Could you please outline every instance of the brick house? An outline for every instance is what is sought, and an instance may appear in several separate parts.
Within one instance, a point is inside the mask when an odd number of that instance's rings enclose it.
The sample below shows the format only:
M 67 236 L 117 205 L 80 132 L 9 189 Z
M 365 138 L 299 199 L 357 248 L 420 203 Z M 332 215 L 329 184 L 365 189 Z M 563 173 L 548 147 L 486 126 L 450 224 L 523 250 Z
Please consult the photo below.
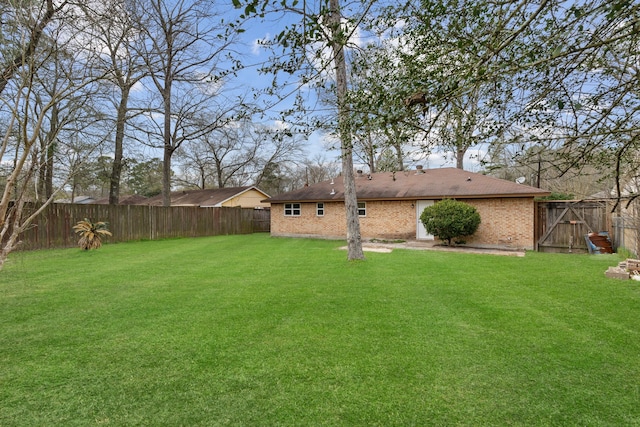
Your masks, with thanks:
M 548 191 L 454 168 L 419 170 L 368 174 L 357 172 L 355 180 L 362 239 L 381 239 L 434 240 L 418 219 L 425 207 L 445 198 L 454 199 L 468 203 L 477 209 L 481 217 L 481 224 L 474 236 L 467 238 L 466 242 L 477 246 L 534 249 L 534 198 L 549 195 Z M 272 197 L 266 200 L 271 203 L 271 236 L 346 239 L 346 225 L 342 179 L 338 178 Z

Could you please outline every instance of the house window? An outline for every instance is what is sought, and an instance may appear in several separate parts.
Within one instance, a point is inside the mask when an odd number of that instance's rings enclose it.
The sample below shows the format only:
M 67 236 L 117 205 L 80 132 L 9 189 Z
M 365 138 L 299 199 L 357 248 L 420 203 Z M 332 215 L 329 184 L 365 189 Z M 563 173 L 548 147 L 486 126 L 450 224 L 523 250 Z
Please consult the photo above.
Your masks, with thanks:
M 324 203 L 317 203 L 317 207 L 316 212 L 317 216 L 324 216 Z
M 299 203 L 285 203 L 284 208 L 284 215 L 287 216 L 300 216 L 301 214 L 301 204 Z
M 358 215 L 361 216 L 366 216 L 366 202 L 358 202 L 357 205 Z

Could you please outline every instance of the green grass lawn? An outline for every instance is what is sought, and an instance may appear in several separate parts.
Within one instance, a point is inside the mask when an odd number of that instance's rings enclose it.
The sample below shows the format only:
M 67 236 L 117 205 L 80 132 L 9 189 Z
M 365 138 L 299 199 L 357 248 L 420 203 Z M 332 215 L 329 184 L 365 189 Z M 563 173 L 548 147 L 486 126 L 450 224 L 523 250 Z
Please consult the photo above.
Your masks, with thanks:
M 392 253 L 368 253 L 366 262 L 347 262 L 340 242 L 274 238 L 262 234 L 107 245 L 96 251 L 56 250 L 13 254 L 0 277 L 0 426 L 118 425 L 341 426 L 545 425 L 618 426 L 640 425 L 640 282 L 605 279 L 604 271 L 619 261 L 619 257 L 529 253 L 524 258 L 426 251 L 396 250 Z

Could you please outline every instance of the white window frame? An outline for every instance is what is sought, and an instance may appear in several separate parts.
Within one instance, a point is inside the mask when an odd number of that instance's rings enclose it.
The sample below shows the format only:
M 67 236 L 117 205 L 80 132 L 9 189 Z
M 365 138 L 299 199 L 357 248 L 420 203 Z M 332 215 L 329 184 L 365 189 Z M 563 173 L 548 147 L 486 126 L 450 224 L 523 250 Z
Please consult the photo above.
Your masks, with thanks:
M 325 209 L 324 202 L 320 202 L 316 203 L 316 215 L 320 217 L 323 216 L 324 216 Z
M 296 217 L 301 215 L 301 203 L 285 203 L 284 206 L 284 216 L 291 216 Z
M 361 217 L 366 217 L 366 202 L 357 202 L 357 206 L 358 216 Z

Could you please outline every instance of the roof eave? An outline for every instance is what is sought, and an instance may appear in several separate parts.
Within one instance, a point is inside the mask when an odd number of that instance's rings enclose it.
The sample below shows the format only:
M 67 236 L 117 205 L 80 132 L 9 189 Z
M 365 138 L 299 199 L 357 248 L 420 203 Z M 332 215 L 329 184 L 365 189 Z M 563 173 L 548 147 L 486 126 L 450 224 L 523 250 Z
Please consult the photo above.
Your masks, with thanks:
M 543 197 L 551 194 L 551 192 L 537 192 L 535 193 L 520 193 L 498 194 L 461 195 L 433 195 L 417 196 L 395 197 L 358 197 L 358 200 L 363 201 L 404 201 L 427 200 L 456 199 L 484 199 L 507 198 L 528 198 Z M 340 197 L 341 198 L 325 199 L 268 199 L 262 200 L 262 202 L 269 203 L 303 203 L 336 202 L 344 202 L 344 198 Z

